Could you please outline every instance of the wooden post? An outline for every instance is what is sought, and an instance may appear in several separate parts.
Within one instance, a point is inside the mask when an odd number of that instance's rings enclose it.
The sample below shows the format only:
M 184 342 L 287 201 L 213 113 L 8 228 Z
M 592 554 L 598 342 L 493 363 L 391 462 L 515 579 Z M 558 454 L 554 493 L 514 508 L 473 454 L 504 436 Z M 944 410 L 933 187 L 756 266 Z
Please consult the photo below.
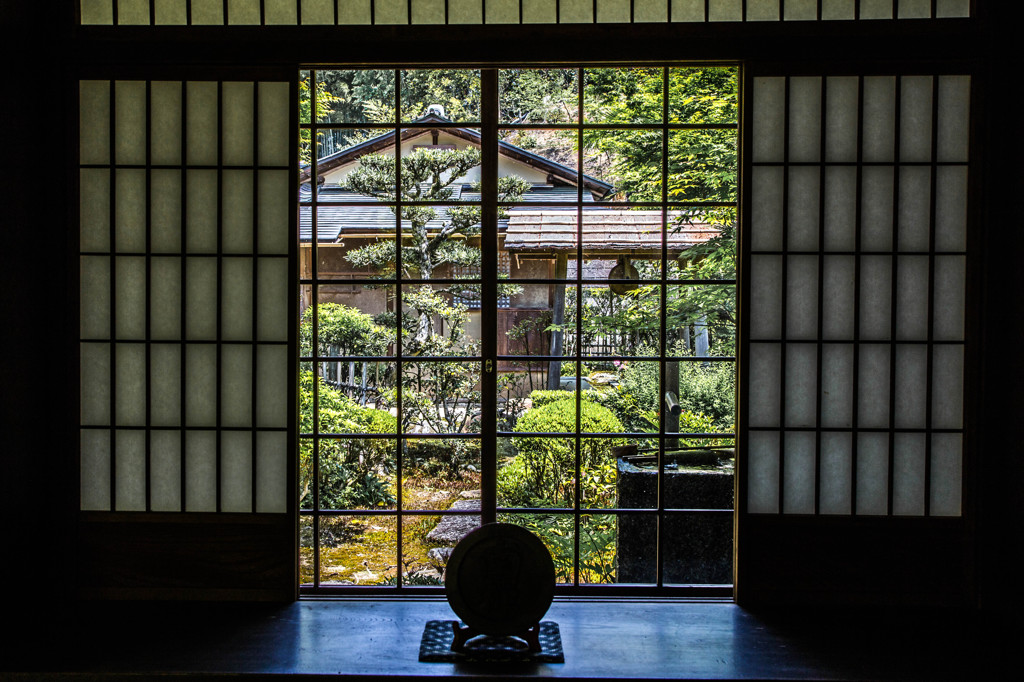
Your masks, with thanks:
M 554 297 L 552 311 L 552 326 L 557 328 L 552 330 L 549 356 L 561 357 L 563 350 L 563 331 L 557 327 L 564 323 L 565 311 L 565 293 L 566 285 L 564 281 L 567 275 L 567 253 L 560 253 L 556 255 L 555 278 L 562 282 L 554 284 Z M 558 390 L 560 383 L 561 366 L 562 362 L 558 359 L 549 361 L 547 385 L 548 390 Z

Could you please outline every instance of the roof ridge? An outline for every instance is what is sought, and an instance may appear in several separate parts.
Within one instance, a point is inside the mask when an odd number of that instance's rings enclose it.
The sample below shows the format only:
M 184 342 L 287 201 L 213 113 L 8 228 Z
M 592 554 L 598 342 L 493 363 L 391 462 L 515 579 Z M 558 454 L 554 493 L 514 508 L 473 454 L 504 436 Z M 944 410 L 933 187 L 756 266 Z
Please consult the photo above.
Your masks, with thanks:
M 498 140 L 499 155 L 504 150 L 506 156 L 528 164 L 545 167 L 549 171 L 574 184 L 574 178 L 582 177 L 584 187 L 590 187 L 592 192 L 599 192 L 602 197 L 608 196 L 614 189 L 611 184 L 565 165 L 534 153 L 503 140 Z M 381 134 L 318 160 L 317 165 L 319 175 L 378 149 L 386 149 L 394 146 L 394 130 L 389 130 Z M 419 123 L 452 124 L 450 128 L 440 128 L 481 147 L 482 143 L 480 131 L 431 113 L 413 120 L 394 124 L 402 127 L 402 141 L 414 138 L 427 133 L 429 129 L 415 131 L 415 125 Z M 300 180 L 308 180 L 310 176 L 310 164 L 300 166 Z

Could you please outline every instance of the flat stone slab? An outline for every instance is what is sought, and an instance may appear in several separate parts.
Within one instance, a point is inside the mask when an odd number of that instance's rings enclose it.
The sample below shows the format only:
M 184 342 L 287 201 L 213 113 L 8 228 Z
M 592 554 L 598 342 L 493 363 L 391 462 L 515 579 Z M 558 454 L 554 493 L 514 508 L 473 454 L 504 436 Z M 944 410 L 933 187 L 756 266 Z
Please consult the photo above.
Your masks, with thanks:
M 453 551 L 454 547 L 436 547 L 438 548 L 433 548 L 428 551 L 428 558 L 433 566 L 439 570 L 443 571 Z
M 481 525 L 481 517 L 477 515 L 463 515 L 445 515 L 437 526 L 427 534 L 426 538 L 432 542 L 454 545 L 468 533 Z M 454 502 L 450 509 L 464 511 L 471 510 L 480 511 L 480 499 L 461 499 Z

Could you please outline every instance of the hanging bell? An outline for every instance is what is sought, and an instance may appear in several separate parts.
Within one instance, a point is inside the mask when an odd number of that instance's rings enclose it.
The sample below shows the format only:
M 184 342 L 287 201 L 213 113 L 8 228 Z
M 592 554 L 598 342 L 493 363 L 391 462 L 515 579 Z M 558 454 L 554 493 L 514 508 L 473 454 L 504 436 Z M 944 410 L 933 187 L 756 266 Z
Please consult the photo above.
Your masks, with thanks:
M 609 287 L 612 292 L 618 295 L 622 295 L 635 290 L 640 286 L 637 281 L 639 278 L 639 274 L 635 267 L 630 263 L 628 256 L 623 255 L 618 257 L 618 262 L 609 273 L 608 278 L 611 280 L 629 280 L 621 283 L 616 282 L 610 283 Z

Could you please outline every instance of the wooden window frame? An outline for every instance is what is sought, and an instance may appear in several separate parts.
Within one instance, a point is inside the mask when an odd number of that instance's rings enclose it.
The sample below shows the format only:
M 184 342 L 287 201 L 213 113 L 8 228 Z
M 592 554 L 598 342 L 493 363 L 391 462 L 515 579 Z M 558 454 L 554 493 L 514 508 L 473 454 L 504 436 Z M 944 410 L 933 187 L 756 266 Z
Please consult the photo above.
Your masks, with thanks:
M 661 197 L 655 201 L 615 201 L 607 205 L 662 211 L 662 223 L 670 225 L 670 211 L 711 206 L 739 208 L 739 196 L 732 201 L 670 201 L 668 192 L 670 135 L 691 130 L 728 132 L 737 146 L 735 171 L 739 174 L 739 139 L 742 69 L 738 64 L 715 64 L 736 70 L 737 119 L 732 123 L 669 122 L 669 73 L 672 68 L 700 68 L 705 63 L 664 63 L 638 64 L 566 63 L 557 67 L 574 70 L 577 84 L 576 119 L 572 124 L 520 124 L 499 122 L 498 72 L 503 68 L 550 66 L 541 64 L 495 64 L 481 70 L 481 120 L 458 125 L 481 129 L 482 200 L 459 205 L 481 205 L 482 217 L 480 274 L 477 278 L 420 280 L 395 277 L 395 289 L 422 284 L 478 284 L 481 288 L 480 320 L 482 349 L 480 357 L 403 357 L 401 350 L 379 360 L 395 364 L 397 376 L 403 376 L 404 364 L 467 361 L 489 363 L 496 368 L 525 357 L 496 354 L 497 306 L 488 302 L 497 300 L 498 251 L 497 200 L 499 130 L 560 129 L 581 139 L 585 130 L 655 130 L 661 135 Z M 404 585 L 403 575 L 403 520 L 408 517 L 478 515 L 474 512 L 403 508 L 403 492 L 400 484 L 394 509 L 325 510 L 318 507 L 319 432 L 310 434 L 299 434 L 312 442 L 312 508 L 300 510 L 300 517 L 308 517 L 313 540 L 311 549 L 313 582 L 299 588 L 302 595 L 409 594 L 438 594 L 441 588 Z M 578 486 L 571 508 L 527 509 L 502 507 L 496 499 L 497 439 L 513 437 L 513 432 L 498 431 L 492 416 L 496 413 L 496 372 L 485 369 L 480 373 L 482 428 L 478 434 L 416 434 L 399 431 L 396 435 L 372 434 L 374 439 L 394 441 L 397 481 L 403 481 L 403 441 L 409 437 L 438 439 L 466 437 L 481 440 L 482 523 L 529 513 L 555 514 L 573 517 L 572 581 L 557 587 L 558 593 L 570 595 L 665 596 L 731 597 L 732 583 L 687 585 L 666 581 L 663 557 L 666 547 L 665 532 L 655 531 L 653 580 L 638 585 L 590 584 L 580 580 L 580 530 L 589 516 L 652 516 L 660 530 L 672 516 L 718 517 L 734 513 L 734 509 L 675 508 L 665 500 L 664 486 L 659 484 L 655 507 L 639 509 L 594 509 L 581 506 Z M 394 587 L 321 585 L 319 518 L 332 516 L 381 517 L 396 520 L 396 575 Z M 660 120 L 648 123 L 585 123 L 585 75 L 588 67 L 643 67 L 660 71 L 663 84 Z M 667 351 L 667 300 L 674 286 L 736 286 L 736 278 L 711 280 L 673 279 L 669 274 L 668 227 L 661 231 L 659 264 L 661 276 L 644 282 L 658 287 L 659 350 L 652 356 L 617 355 L 589 356 L 578 346 L 573 354 L 538 354 L 529 358 L 531 363 L 550 367 L 596 360 L 657 362 L 660 385 L 665 383 L 665 365 L 693 361 L 737 364 L 735 356 L 677 357 Z M 406 130 L 435 129 L 450 123 L 424 123 L 409 119 L 414 113 L 400 110 L 399 86 L 404 67 L 395 68 L 395 123 L 381 130 L 394 136 L 397 150 Z M 579 181 L 574 203 L 558 202 L 549 206 L 574 208 L 576 221 L 576 247 L 567 255 L 578 263 L 597 256 L 584 246 L 584 206 L 596 205 L 583 199 L 588 189 Z M 667 435 L 669 421 L 662 408 L 657 433 L 629 435 L 658 442 L 658 481 L 664 480 L 666 462 L 661 454 L 681 437 L 696 436 L 732 439 L 733 433 Z M 508 279 L 509 284 L 567 286 L 582 292 L 585 286 L 610 284 L 609 280 L 585 278 L 579 268 L 574 276 L 561 279 Z M 321 205 L 313 195 L 299 206 L 311 212 L 311 262 L 318 263 L 316 231 L 317 208 Z M 299 123 L 313 141 L 320 129 L 361 128 L 362 124 L 319 124 L 313 115 L 309 123 Z M 333 279 L 319 279 L 316 272 L 299 280 L 301 286 L 315 292 Z M 546 434 L 542 437 L 574 439 L 574 453 L 581 452 L 579 427 L 573 432 Z M 576 338 L 581 338 L 584 309 L 582 297 L 577 294 Z M 312 293 L 312 338 L 317 339 L 317 293 Z M 299 357 L 301 363 L 325 364 L 330 359 L 316 355 Z M 576 167 L 584 178 L 583 147 L 578 145 Z M 303 73 L 314 81 L 319 67 L 303 66 Z M 396 413 L 403 415 L 402 391 L 397 392 Z M 580 424 L 582 400 L 575 400 L 576 424 Z M 575 455 L 575 481 L 581 478 L 579 454 Z M 402 233 L 396 222 L 396 231 L 387 235 L 398 243 Z M 401 214 L 402 201 L 398 199 L 392 205 L 396 217 Z M 380 281 L 370 277 L 354 282 L 370 285 Z M 396 177 L 400 177 L 400 155 L 395 154 Z M 317 382 L 313 391 L 313 411 L 317 412 Z M 537 207 L 545 204 L 532 201 L 514 205 Z M 316 169 L 311 167 L 310 184 L 316 184 Z M 363 361 L 369 358 L 351 357 L 342 361 Z M 312 422 L 316 429 L 320 420 L 314 415 Z M 400 259 L 394 268 L 401 273 Z
M 434 64 L 426 47 L 441 44 L 485 65 L 515 61 L 523 40 L 537 46 L 537 61 L 556 61 L 568 55 L 582 61 L 599 49 L 601 58 L 615 62 L 704 59 L 738 61 L 750 65 L 769 65 L 793 75 L 821 72 L 822 68 L 857 65 L 879 73 L 902 72 L 927 63 L 930 72 L 971 72 L 996 68 L 975 54 L 992 28 L 986 5 L 980 3 L 974 18 L 929 21 L 823 22 L 811 29 L 795 21 L 762 25 L 647 25 L 625 29 L 621 26 L 485 26 L 462 28 L 454 35 L 444 27 L 377 27 L 371 30 L 342 27 L 232 27 L 78 27 L 72 9 L 63 14 L 66 39 L 77 56 L 73 78 L 159 78 L 169 63 L 207 73 L 213 64 L 213 79 L 250 70 L 253 64 L 286 65 L 294 72 L 303 63 L 333 63 L 338 57 L 333 45 L 344 43 L 349 54 L 368 54 L 390 40 L 392 63 Z M 948 570 L 933 569 L 912 601 L 928 595 L 934 601 L 974 602 L 977 583 L 973 576 L 978 475 L 975 468 L 984 410 L 992 402 L 973 398 L 967 401 L 968 444 L 965 448 L 964 517 L 952 521 L 936 519 L 874 522 L 818 519 L 762 519 L 739 530 L 736 599 L 749 604 L 778 601 L 909 600 L 902 587 L 920 582 L 918 568 L 951 559 L 956 563 Z M 992 310 L 993 302 L 981 305 L 978 264 L 991 260 L 969 245 L 967 344 L 971 348 L 980 337 L 982 309 Z M 888 578 L 866 584 L 856 576 L 891 548 L 897 560 Z M 980 215 L 1000 215 L 998 208 L 979 209 L 980 181 L 1000 165 L 987 162 L 971 182 L 972 225 Z M 967 362 L 967 394 L 974 397 L 987 364 L 978 352 Z M 802 565 L 796 561 L 802 547 L 823 538 L 821 557 Z M 807 585 L 799 580 L 815 565 L 836 567 L 837 560 L 847 564 Z M 159 587 L 142 583 L 134 594 L 143 597 L 167 593 Z M 189 553 L 185 540 L 168 552 L 182 559 Z M 67 292 L 77 301 L 77 272 L 73 269 Z M 986 83 L 977 83 L 975 100 L 985 103 Z M 870 58 L 854 60 L 867 44 L 872 45 Z M 987 478 L 984 488 L 997 491 L 1000 486 Z M 95 551 L 86 539 L 79 552 Z M 131 52 L 135 62 L 126 63 L 122 55 Z M 115 585 L 106 594 L 123 594 Z M 993 547 L 992 530 L 985 540 Z M 789 552 L 793 558 L 774 559 Z M 70 376 L 78 369 L 70 362 Z M 878 549 L 858 554 L 872 545 Z

